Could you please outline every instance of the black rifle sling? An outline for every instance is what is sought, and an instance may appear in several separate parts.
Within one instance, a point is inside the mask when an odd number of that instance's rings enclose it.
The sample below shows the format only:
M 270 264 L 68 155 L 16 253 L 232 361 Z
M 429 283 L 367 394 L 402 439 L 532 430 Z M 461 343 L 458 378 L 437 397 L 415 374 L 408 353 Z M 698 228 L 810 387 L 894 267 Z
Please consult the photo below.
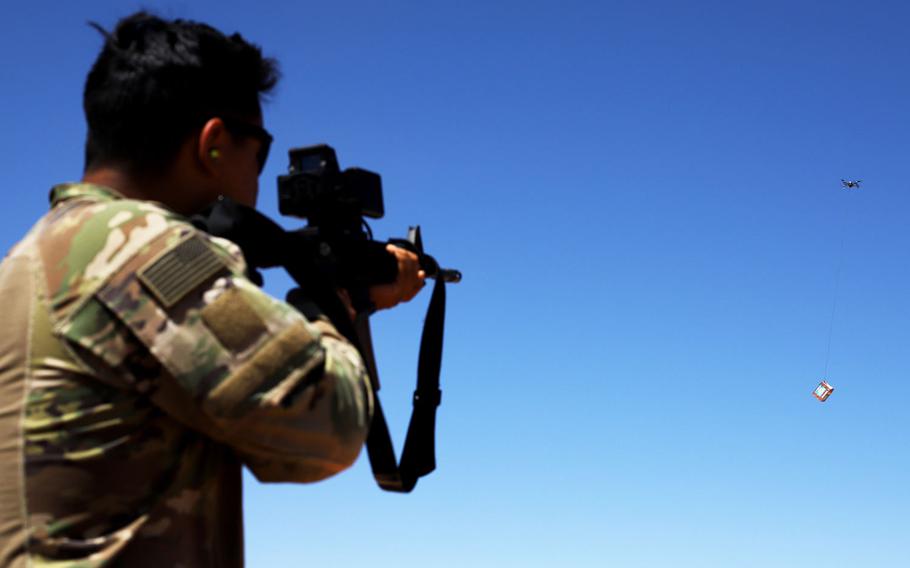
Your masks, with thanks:
M 343 310 L 334 291 L 327 291 L 311 285 L 307 289 L 318 297 L 322 293 L 324 309 L 328 309 L 337 316 L 332 319 L 339 331 L 353 341 L 363 356 L 370 375 L 375 396 L 374 414 L 366 445 L 375 479 L 381 488 L 388 491 L 411 492 L 419 478 L 435 470 L 435 431 L 436 409 L 442 399 L 439 387 L 446 296 L 444 275 L 438 273 L 424 324 L 419 355 L 417 385 L 413 399 L 414 406 L 400 462 L 396 461 L 395 454 L 388 428 L 378 397 L 379 381 L 372 344 L 367 313 L 360 314 L 354 327 L 346 323 Z M 299 270 L 282 263 L 287 233 L 269 218 L 255 210 L 235 203 L 228 199 L 222 199 L 207 214 L 194 217 L 193 222 L 197 227 L 214 235 L 226 238 L 240 246 L 248 263 L 250 276 L 257 284 L 262 285 L 262 278 L 256 269 L 283 265 L 298 284 L 303 286 L 305 280 Z
M 413 408 L 400 462 L 397 462 L 387 423 L 378 397 L 379 383 L 368 325 L 366 317 L 358 321 L 357 329 L 363 353 L 373 380 L 375 399 L 374 414 L 366 445 L 374 477 L 381 488 L 388 491 L 407 493 L 414 488 L 419 477 L 425 476 L 435 469 L 435 433 L 436 411 L 441 401 L 441 392 L 439 385 L 441 365 L 446 294 L 444 278 L 438 277 L 435 283 L 422 333 L 419 356 L 417 384 L 413 399 Z

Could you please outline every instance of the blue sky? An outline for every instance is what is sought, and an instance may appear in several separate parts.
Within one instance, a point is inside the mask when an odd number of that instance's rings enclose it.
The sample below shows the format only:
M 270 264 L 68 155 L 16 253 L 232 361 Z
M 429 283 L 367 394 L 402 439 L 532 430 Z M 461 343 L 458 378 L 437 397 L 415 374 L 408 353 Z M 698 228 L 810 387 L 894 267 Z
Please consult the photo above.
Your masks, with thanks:
M 465 282 L 450 288 L 438 429 L 438 469 L 407 496 L 382 493 L 372 482 L 365 454 L 351 470 L 315 486 L 263 485 L 246 476 L 245 496 L 248 566 L 311 565 L 550 567 L 889 567 L 910 565 L 907 484 L 910 381 L 907 235 L 910 8 L 897 1 L 722 1 L 280 2 L 36 2 L 8 6 L 0 35 L 5 132 L 0 137 L 6 193 L 0 238 L 7 249 L 44 210 L 50 185 L 80 177 L 84 133 L 81 87 L 101 41 L 83 22 L 92 19 L 108 27 L 137 7 L 151 7 L 163 16 L 202 20 L 256 42 L 281 62 L 285 77 L 264 115 L 276 142 L 261 180 L 261 209 L 277 218 L 274 178 L 285 168 L 287 148 L 326 141 L 337 149 L 342 166 L 360 166 L 382 173 L 387 215 L 372 225 L 378 238 L 403 236 L 409 224 L 421 223 L 428 251 L 465 274 Z M 373 318 L 384 404 L 398 447 L 406 427 L 426 293 L 411 304 Z M 824 405 L 810 395 L 825 371 L 829 332 L 828 379 L 837 390 Z M 278 272 L 269 274 L 268 290 L 281 296 L 290 282 Z M 844 192 L 839 178 L 864 179 L 862 191 Z M 832 321 L 838 262 L 842 267 Z

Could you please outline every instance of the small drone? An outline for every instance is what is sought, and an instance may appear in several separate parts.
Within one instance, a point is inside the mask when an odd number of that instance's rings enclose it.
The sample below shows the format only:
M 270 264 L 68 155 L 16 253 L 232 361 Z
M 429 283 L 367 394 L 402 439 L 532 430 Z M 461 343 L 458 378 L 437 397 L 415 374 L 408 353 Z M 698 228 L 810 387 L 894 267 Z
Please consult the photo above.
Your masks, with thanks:
M 862 180 L 851 180 L 841 179 L 842 184 L 845 189 L 859 189 L 861 184 Z

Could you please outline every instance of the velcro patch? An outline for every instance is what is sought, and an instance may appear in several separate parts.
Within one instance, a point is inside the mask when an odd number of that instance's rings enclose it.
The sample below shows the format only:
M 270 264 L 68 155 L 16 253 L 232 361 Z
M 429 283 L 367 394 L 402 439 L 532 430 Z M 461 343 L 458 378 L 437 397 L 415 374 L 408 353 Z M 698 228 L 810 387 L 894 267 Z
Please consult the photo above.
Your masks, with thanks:
M 268 333 L 267 327 L 262 319 L 244 298 L 242 292 L 236 288 L 230 288 L 219 296 L 216 300 L 201 310 L 201 317 L 209 328 L 226 348 L 234 352 L 240 352 L 251 346 L 261 337 Z
M 221 272 L 227 270 L 226 265 L 201 237 L 193 235 L 139 270 L 138 278 L 161 303 L 166 308 L 172 307 L 207 280 Z
M 217 416 L 235 416 L 251 406 L 257 404 L 256 394 L 262 395 L 269 391 L 291 375 L 301 380 L 324 361 L 324 355 L 322 351 L 312 349 L 311 345 L 315 340 L 303 324 L 298 322 L 285 329 L 270 341 L 261 347 L 251 359 L 246 362 L 209 393 L 206 403 L 207 409 Z

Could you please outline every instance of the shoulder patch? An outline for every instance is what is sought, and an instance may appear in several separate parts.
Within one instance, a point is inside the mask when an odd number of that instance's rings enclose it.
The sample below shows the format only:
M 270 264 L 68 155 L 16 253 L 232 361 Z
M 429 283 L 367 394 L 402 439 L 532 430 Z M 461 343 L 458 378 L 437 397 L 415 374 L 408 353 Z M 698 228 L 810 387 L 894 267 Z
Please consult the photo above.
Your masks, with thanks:
M 161 303 L 166 308 L 170 308 L 211 277 L 228 270 L 228 266 L 224 262 L 199 235 L 193 234 L 140 269 L 137 275 L 140 281 Z
M 269 333 L 265 323 L 245 299 L 242 292 L 236 288 L 230 288 L 223 293 L 214 301 L 204 307 L 201 311 L 201 316 L 204 322 L 226 348 L 234 352 L 239 352 L 248 348 Z

